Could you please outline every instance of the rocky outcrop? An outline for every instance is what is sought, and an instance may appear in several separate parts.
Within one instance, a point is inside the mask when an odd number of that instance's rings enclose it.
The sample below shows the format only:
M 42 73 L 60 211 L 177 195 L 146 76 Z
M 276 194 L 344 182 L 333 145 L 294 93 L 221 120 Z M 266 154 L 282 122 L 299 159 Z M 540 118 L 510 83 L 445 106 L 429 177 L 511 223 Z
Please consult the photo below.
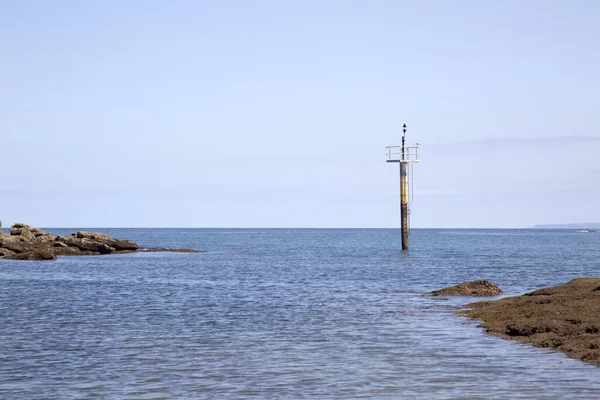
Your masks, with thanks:
M 0 257 L 11 260 L 52 260 L 60 256 L 104 255 L 109 254 L 129 253 L 138 251 L 149 252 L 199 252 L 198 250 L 186 249 L 157 248 L 153 249 L 142 249 L 135 243 L 129 240 L 115 239 L 106 234 L 95 232 L 80 231 L 67 236 L 54 236 L 50 233 L 18 222 L 10 228 L 10 234 L 0 233 Z
M 541 289 L 519 296 L 506 298 L 494 301 L 487 301 L 469 304 L 469 309 L 459 313 L 472 319 L 482 321 L 481 326 L 489 333 L 508 339 L 517 340 L 542 348 L 551 348 L 565 353 L 570 357 L 582 360 L 600 366 L 600 278 L 579 278 L 555 287 Z
M 453 286 L 434 291 L 429 294 L 437 296 L 493 296 L 501 294 L 502 290 L 495 284 L 487 280 L 475 280 L 477 281 L 466 282 Z
M 10 255 L 4 257 L 4 259 L 13 260 L 36 260 L 34 261 L 43 260 L 55 260 L 57 257 L 55 253 L 49 249 L 39 248 L 34 250 L 21 253 L 17 253 Z

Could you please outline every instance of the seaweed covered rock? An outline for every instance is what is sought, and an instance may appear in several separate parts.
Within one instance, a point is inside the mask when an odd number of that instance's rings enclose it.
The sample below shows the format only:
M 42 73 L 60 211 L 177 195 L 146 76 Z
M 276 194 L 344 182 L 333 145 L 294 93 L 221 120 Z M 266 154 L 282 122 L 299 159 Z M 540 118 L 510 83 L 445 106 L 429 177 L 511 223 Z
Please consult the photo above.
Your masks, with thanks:
M 520 296 L 503 298 L 499 300 L 479 302 L 467 305 L 470 309 L 459 313 L 472 319 L 482 321 L 481 326 L 489 333 L 508 339 L 517 340 L 542 348 L 551 348 L 565 353 L 570 357 L 582 360 L 600 366 L 600 278 L 579 278 L 558 286 L 540 289 Z
M 483 296 L 481 297 L 490 296 L 495 296 L 501 294 L 502 290 L 495 284 L 487 280 L 475 280 L 477 281 L 466 282 L 453 286 L 433 291 L 429 294 L 436 296 Z

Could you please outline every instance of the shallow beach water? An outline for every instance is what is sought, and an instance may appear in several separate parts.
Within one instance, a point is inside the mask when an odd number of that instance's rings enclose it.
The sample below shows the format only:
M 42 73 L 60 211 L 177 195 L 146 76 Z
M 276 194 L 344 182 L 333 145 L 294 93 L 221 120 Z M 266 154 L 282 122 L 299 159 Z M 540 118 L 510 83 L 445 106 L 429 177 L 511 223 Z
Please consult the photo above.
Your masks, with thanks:
M 473 298 L 433 298 L 422 293 L 468 280 L 491 279 L 509 296 L 563 283 L 577 277 L 599 277 L 600 234 L 555 230 L 413 230 L 409 253 L 399 252 L 399 231 L 391 229 L 97 229 L 115 237 L 129 239 L 147 247 L 188 247 L 207 250 L 207 254 L 149 253 L 94 257 L 64 257 L 48 262 L 0 261 L 0 399 L 86 398 L 118 399 L 217 398 L 440 398 L 600 398 L 600 368 L 567 358 L 562 354 L 488 336 L 475 323 L 453 313 Z M 58 235 L 76 230 L 48 229 Z

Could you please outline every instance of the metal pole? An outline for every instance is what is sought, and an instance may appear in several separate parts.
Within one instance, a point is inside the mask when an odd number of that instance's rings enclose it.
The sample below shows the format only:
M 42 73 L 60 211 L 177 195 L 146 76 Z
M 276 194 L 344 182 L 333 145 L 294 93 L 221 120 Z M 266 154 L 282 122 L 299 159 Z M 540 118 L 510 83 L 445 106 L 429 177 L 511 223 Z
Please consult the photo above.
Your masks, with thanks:
M 405 142 L 406 124 L 403 125 L 402 147 L 401 151 L 400 174 L 400 186 L 401 216 L 402 250 L 409 250 L 409 239 L 408 208 L 408 184 L 407 163 L 405 159 Z

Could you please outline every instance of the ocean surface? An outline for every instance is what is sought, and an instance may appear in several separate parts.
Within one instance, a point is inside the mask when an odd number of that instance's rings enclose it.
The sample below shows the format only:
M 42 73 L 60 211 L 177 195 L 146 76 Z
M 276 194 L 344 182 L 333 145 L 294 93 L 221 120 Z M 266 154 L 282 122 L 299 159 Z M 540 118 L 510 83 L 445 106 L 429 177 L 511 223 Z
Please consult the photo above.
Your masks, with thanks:
M 576 277 L 600 277 L 600 233 L 581 233 L 565 230 L 412 230 L 410 252 L 401 253 L 398 229 L 95 229 L 149 247 L 188 247 L 206 250 L 206 254 L 148 253 L 92 257 L 65 257 L 49 262 L 0 261 L 0 399 L 316 399 L 393 398 L 456 399 L 513 399 L 600 398 L 600 368 L 566 357 L 562 354 L 487 335 L 473 322 L 453 313 L 474 299 L 424 297 L 425 292 L 473 279 L 490 279 L 512 296 L 545 287 L 564 283 Z M 54 234 L 68 234 L 76 229 L 50 229 Z

